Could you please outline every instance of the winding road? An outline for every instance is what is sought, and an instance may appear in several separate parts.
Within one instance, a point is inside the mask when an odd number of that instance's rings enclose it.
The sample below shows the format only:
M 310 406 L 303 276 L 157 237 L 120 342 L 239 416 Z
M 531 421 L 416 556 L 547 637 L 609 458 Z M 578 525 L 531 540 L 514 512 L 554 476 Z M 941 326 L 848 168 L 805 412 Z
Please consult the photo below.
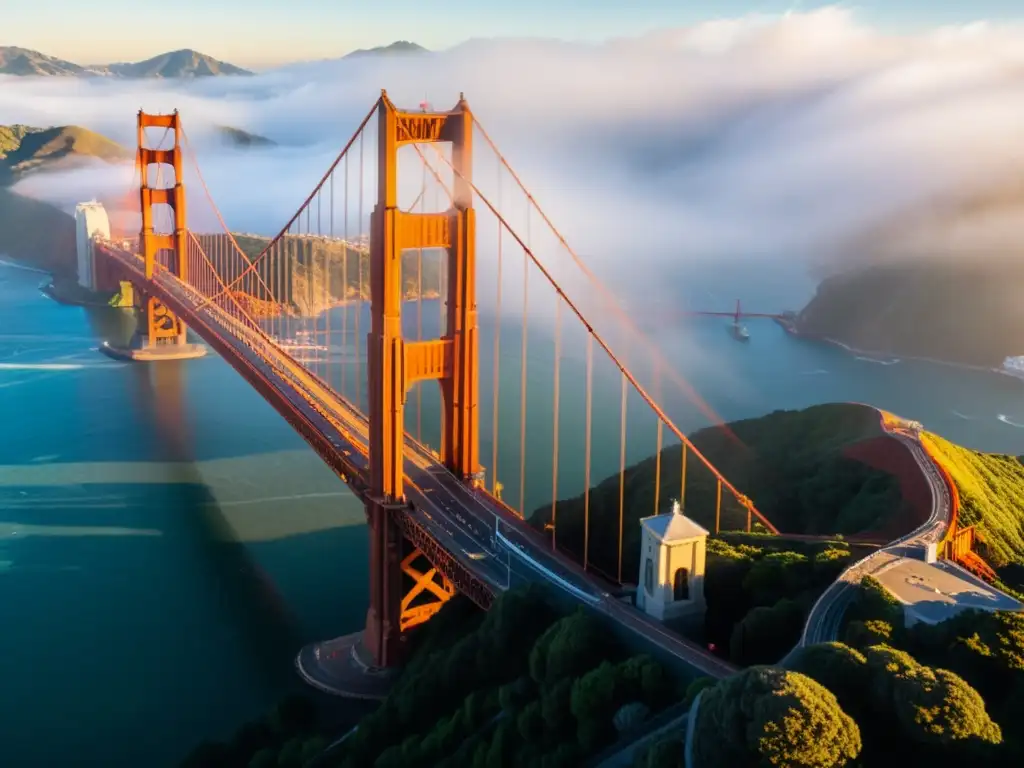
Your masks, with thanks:
M 912 454 L 928 484 L 932 499 L 931 512 L 926 521 L 911 532 L 851 565 L 822 594 L 811 609 L 799 642 L 783 661 L 784 665 L 799 648 L 837 639 L 843 617 L 863 577 L 878 574 L 899 562 L 902 557 L 922 556 L 929 544 L 941 542 L 951 521 L 953 509 L 949 490 L 941 473 L 922 445 L 917 434 L 883 424 L 884 428 L 892 438 L 901 441 Z

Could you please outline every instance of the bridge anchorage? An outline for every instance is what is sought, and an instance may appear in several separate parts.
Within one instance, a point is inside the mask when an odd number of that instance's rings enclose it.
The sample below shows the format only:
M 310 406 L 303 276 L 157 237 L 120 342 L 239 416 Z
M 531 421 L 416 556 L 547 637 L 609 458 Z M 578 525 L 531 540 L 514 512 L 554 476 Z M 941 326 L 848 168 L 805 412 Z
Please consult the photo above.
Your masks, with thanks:
M 139 245 L 147 280 L 152 280 L 159 265 L 184 282 L 188 280 L 186 207 L 181 140 L 181 122 L 177 111 L 169 115 L 151 115 L 140 110 L 138 114 L 138 147 L 136 164 L 140 179 L 141 227 Z M 127 347 L 104 345 L 101 349 L 110 356 L 121 359 L 149 362 L 197 358 L 206 355 L 205 346 L 189 343 L 185 323 L 156 296 L 146 290 L 146 286 L 133 284 L 134 309 L 136 320 L 136 330 Z M 175 137 L 172 149 L 155 149 L 147 146 L 146 128 L 163 128 Z M 170 207 L 173 219 L 173 232 L 159 234 L 154 227 L 154 207 L 158 205 Z M 174 176 L 174 186 L 164 186 L 162 168 L 171 166 Z M 150 185 L 150 169 L 155 167 L 156 187 Z

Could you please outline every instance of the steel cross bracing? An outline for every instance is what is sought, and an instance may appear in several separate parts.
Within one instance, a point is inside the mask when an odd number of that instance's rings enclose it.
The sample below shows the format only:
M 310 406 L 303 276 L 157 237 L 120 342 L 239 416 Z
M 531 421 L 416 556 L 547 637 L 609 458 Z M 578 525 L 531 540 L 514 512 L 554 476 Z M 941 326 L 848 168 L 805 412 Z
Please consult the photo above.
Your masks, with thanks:
M 366 504 L 371 526 L 371 607 L 367 630 L 375 657 L 385 665 L 400 653 L 400 634 L 437 610 L 436 603 L 413 603 L 404 581 L 412 576 L 416 592 L 440 598 L 456 589 L 484 608 L 515 580 L 545 580 L 692 656 L 700 652 L 677 638 L 668 640 L 643 617 L 625 617 L 608 591 L 637 577 L 622 542 L 636 518 L 665 512 L 674 498 L 713 529 L 774 527 L 689 441 L 649 391 L 659 392 L 663 377 L 708 411 L 672 366 L 618 307 L 614 297 L 565 241 L 462 100 L 445 112 L 403 112 L 383 94 L 308 197 L 275 237 L 239 234 L 230 228 L 214 204 L 192 155 L 180 117 L 140 115 L 140 163 L 171 161 L 174 178 L 151 189 L 142 180 L 142 238 L 97 243 L 96 253 L 116 274 L 165 308 L 179 328 L 189 327 L 232 365 L 297 431 Z M 532 403 L 543 389 L 526 369 L 547 353 L 528 323 L 528 314 L 546 306 L 554 312 L 553 386 L 546 413 Z M 519 315 L 519 330 L 502 339 L 501 322 L 494 321 L 491 366 L 481 365 L 478 302 L 483 310 Z M 580 272 L 602 304 L 591 308 L 561 287 L 567 270 Z M 654 492 L 636 495 L 640 475 L 630 465 L 655 452 Z M 473 158 L 474 132 L 494 157 L 498 181 L 488 187 L 479 157 Z M 172 148 L 148 148 L 145 127 L 173 129 Z M 690 503 L 687 479 L 701 472 L 715 492 Z M 518 376 L 502 380 L 500 348 L 521 364 Z M 427 573 L 409 564 L 413 555 L 425 557 L 441 580 L 427 587 Z M 612 347 L 621 345 L 648 363 L 628 366 Z M 598 497 L 591 486 L 607 477 L 616 492 Z M 523 520 L 540 507 L 543 534 Z M 586 318 L 593 311 L 617 324 L 598 328 Z M 189 228 L 185 230 L 185 187 L 203 192 L 189 199 Z M 551 445 L 551 457 L 541 472 L 534 457 Z M 660 452 L 672 443 L 679 452 L 669 465 Z M 160 216 L 156 203 L 173 203 L 173 218 Z M 437 401 L 433 434 L 425 401 Z M 563 257 L 546 256 L 545 235 Z M 495 296 L 481 302 L 486 277 Z M 488 428 L 489 452 L 482 449 L 481 427 Z M 570 393 L 573 365 L 582 383 Z M 510 425 L 508 410 L 517 411 L 518 425 Z M 511 427 L 512 439 L 503 444 L 499 436 Z M 582 422 L 566 426 L 567 412 Z M 507 271 L 520 258 L 523 271 Z M 649 508 L 631 509 L 644 497 Z

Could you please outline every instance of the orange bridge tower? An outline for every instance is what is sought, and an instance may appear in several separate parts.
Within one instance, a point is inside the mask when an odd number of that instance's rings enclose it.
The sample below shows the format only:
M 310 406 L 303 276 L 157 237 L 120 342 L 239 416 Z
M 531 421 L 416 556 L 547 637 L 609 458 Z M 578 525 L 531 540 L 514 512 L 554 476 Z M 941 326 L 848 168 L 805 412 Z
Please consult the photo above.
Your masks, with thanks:
M 370 222 L 371 300 L 372 321 L 368 339 L 370 489 L 367 503 L 370 531 L 370 600 L 363 643 L 377 667 L 391 667 L 402 658 L 402 631 L 435 612 L 455 590 L 449 582 L 423 584 L 433 577 L 433 568 L 423 575 L 410 568 L 419 551 L 408 551 L 396 518 L 404 507 L 404 405 L 409 387 L 418 381 L 437 380 L 442 390 L 442 461 L 458 478 L 480 483 L 478 384 L 478 334 L 475 286 L 475 212 L 472 206 L 472 114 L 463 96 L 451 112 L 407 112 L 398 110 L 383 91 L 378 106 L 378 197 Z M 401 256 L 404 249 L 435 248 L 447 250 L 447 323 L 443 338 L 409 342 L 402 337 L 402 293 Z M 451 208 L 438 213 L 410 213 L 397 208 L 397 163 L 399 147 L 410 143 L 451 142 L 455 175 Z M 410 615 L 410 598 L 426 588 L 439 600 L 421 608 L 422 619 Z M 416 585 L 410 594 L 403 595 L 402 573 L 412 577 Z
M 177 111 L 168 115 L 147 114 L 139 110 L 137 127 L 138 137 L 137 166 L 140 176 L 141 228 L 138 251 L 143 260 L 147 282 L 156 279 L 160 270 L 165 270 L 187 283 L 187 259 L 189 235 L 186 224 L 186 205 L 181 142 L 182 133 L 180 117 Z M 186 325 L 159 299 L 140 284 L 134 289 L 137 329 L 128 348 L 107 348 L 115 356 L 138 361 L 152 361 L 201 357 L 206 353 L 205 347 L 188 343 Z M 174 142 L 172 149 L 158 149 L 147 146 L 146 128 L 162 128 L 173 134 Z M 173 230 L 169 233 L 158 233 L 154 226 L 154 208 L 157 204 L 169 207 L 173 216 Z M 174 186 L 150 186 L 150 170 L 154 165 L 158 168 L 170 166 L 173 173 Z M 157 172 L 157 180 L 163 175 Z

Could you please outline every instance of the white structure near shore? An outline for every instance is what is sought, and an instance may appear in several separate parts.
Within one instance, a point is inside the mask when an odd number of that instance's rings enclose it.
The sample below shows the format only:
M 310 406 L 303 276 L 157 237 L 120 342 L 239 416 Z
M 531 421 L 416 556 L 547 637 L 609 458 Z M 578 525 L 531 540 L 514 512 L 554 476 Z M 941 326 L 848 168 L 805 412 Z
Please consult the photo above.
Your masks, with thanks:
M 670 512 L 641 519 L 641 546 L 640 569 L 636 600 L 636 606 L 653 617 L 663 621 L 699 615 L 706 609 L 703 591 L 708 531 L 684 515 L 679 502 L 674 502 Z
M 78 204 L 75 211 L 76 231 L 77 265 L 78 284 L 91 291 L 96 291 L 96 274 L 93 247 L 93 239 L 98 237 L 105 239 L 110 239 L 110 228 L 108 216 L 103 205 L 95 201 Z

